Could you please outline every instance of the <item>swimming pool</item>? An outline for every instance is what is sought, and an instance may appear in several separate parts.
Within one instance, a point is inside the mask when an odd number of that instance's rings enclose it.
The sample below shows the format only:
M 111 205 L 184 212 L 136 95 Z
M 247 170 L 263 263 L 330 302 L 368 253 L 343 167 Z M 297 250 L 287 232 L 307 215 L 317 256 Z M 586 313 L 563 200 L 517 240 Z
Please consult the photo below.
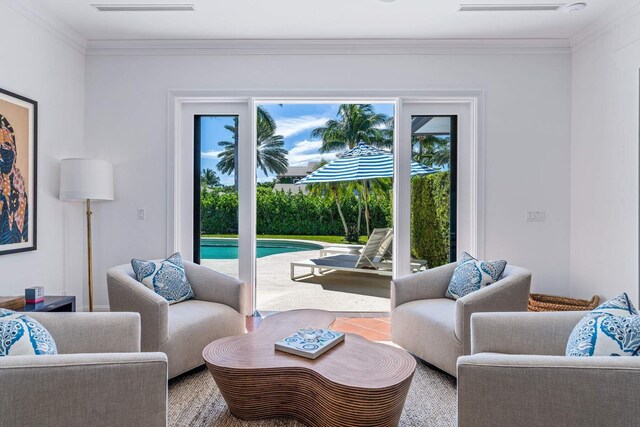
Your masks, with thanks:
M 258 258 L 281 253 L 315 250 L 321 249 L 324 247 L 318 244 L 291 240 L 261 239 L 257 239 L 257 244 L 256 253 Z M 238 240 L 229 238 L 201 238 L 200 251 L 201 249 L 201 259 L 238 259 Z

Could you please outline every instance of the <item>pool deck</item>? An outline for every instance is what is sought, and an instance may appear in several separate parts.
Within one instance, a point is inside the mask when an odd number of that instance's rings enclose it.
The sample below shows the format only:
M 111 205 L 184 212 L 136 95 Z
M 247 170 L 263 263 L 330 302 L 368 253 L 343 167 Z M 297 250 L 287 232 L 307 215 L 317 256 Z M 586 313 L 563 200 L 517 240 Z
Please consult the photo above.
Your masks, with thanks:
M 310 277 L 294 281 L 290 280 L 290 263 L 319 257 L 319 250 L 312 250 L 271 255 L 257 259 L 257 307 L 259 311 L 280 311 L 304 308 L 311 308 L 347 312 L 388 312 L 390 307 L 390 277 L 344 272 L 330 272 L 323 275 Z M 238 277 L 238 260 L 223 260 L 203 259 L 201 264 L 234 277 Z

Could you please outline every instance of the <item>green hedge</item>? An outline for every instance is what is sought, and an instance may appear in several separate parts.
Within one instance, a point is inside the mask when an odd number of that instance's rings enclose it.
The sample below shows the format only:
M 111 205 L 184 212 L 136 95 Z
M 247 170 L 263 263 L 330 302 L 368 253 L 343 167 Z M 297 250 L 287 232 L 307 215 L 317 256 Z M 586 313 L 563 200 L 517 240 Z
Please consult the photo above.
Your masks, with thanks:
M 257 187 L 257 234 L 286 235 L 319 235 L 344 236 L 344 230 L 335 204 L 332 199 L 314 195 L 276 191 L 266 187 Z M 426 176 L 412 178 L 411 209 L 411 251 L 413 257 L 427 260 L 430 268 L 449 263 L 449 172 L 441 172 Z M 204 234 L 238 234 L 238 202 L 237 193 L 211 190 L 203 193 L 201 203 L 201 229 Z M 388 198 L 381 197 L 370 200 L 370 211 L 372 222 L 372 228 L 392 227 L 392 218 L 391 193 Z M 352 196 L 343 201 L 342 209 L 349 226 L 353 226 L 357 223 L 358 210 L 356 197 Z M 360 234 L 366 235 L 366 226 L 363 207 Z
M 422 177 L 412 177 L 411 210 L 411 236 L 412 256 L 419 259 L 426 259 L 430 268 L 442 265 L 449 262 L 449 213 L 450 201 L 449 194 L 450 190 L 449 177 L 449 171 L 437 173 Z
M 295 194 L 287 192 L 257 187 L 257 234 L 308 235 L 344 235 L 344 230 L 335 203 L 330 198 L 300 193 Z M 238 232 L 237 214 L 238 204 L 237 194 L 232 192 L 217 192 L 213 190 L 202 195 L 201 206 L 201 229 L 204 234 L 234 234 Z M 390 199 L 379 199 L 370 201 L 371 228 L 391 226 L 388 220 L 392 217 Z M 342 208 L 348 225 L 356 225 L 358 212 L 356 196 L 352 196 L 343 201 Z M 363 207 L 360 234 L 366 235 L 366 226 Z

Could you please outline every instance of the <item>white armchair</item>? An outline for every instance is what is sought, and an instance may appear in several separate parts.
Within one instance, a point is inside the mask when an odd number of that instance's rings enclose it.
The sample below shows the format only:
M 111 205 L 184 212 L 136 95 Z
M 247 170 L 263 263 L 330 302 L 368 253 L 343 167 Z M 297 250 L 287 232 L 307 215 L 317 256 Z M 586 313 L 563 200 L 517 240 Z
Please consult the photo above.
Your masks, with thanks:
M 585 316 L 586 312 L 552 312 L 548 313 L 481 313 L 472 315 L 472 354 L 458 359 L 458 426 L 496 427 L 522 425 L 535 427 L 552 426 L 612 426 L 637 425 L 640 418 L 640 408 L 637 403 L 637 394 L 640 389 L 640 358 L 603 356 L 591 357 L 565 357 L 565 351 L 568 339 L 577 323 Z
M 50 332 L 56 343 L 59 355 L 15 356 L 0 357 L 0 424 L 10 426 L 46 426 L 57 427 L 80 426 L 166 426 L 167 384 L 167 357 L 161 353 L 140 353 L 140 316 L 135 313 L 28 313 L 31 317 L 38 321 Z
M 121 265 L 110 269 L 107 273 L 108 294 L 111 311 L 131 311 L 140 313 L 142 321 L 142 351 L 162 351 L 167 355 L 169 366 L 169 379 L 203 364 L 202 351 L 206 345 L 217 339 L 229 336 L 246 333 L 244 314 L 248 314 L 246 306 L 246 286 L 243 282 L 194 263 L 184 261 L 186 275 L 195 294 L 195 298 L 170 305 L 165 299 L 136 280 L 134 272 L 130 264 Z
M 452 263 L 394 280 L 391 287 L 391 335 L 392 341 L 418 357 L 452 375 L 456 376 L 456 362 L 458 357 L 471 352 L 470 319 L 473 312 L 526 311 L 530 289 L 531 273 L 524 268 L 508 265 L 499 281 L 456 300 L 444 297 L 457 263 Z

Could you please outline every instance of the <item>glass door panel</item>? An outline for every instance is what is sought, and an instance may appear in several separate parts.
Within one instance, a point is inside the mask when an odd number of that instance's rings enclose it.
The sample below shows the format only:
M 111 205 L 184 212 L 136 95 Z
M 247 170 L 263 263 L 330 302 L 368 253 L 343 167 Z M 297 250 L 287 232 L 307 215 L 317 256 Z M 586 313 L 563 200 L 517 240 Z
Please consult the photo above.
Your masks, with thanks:
M 410 203 L 410 240 L 412 267 L 416 267 L 418 263 L 426 262 L 425 266 L 430 269 L 456 260 L 457 202 L 457 116 L 411 115 L 411 151 L 412 169 Z
M 235 278 L 239 278 L 238 249 L 238 151 L 239 115 L 196 115 L 194 126 L 194 244 L 194 261 Z
M 256 284 L 257 310 L 264 312 L 311 308 L 342 312 L 385 312 L 389 310 L 390 280 L 393 267 L 393 176 L 394 172 L 393 139 L 394 102 L 367 104 L 306 101 L 302 103 L 258 103 L 256 110 L 256 265 Z M 308 266 L 323 265 L 322 269 Z

